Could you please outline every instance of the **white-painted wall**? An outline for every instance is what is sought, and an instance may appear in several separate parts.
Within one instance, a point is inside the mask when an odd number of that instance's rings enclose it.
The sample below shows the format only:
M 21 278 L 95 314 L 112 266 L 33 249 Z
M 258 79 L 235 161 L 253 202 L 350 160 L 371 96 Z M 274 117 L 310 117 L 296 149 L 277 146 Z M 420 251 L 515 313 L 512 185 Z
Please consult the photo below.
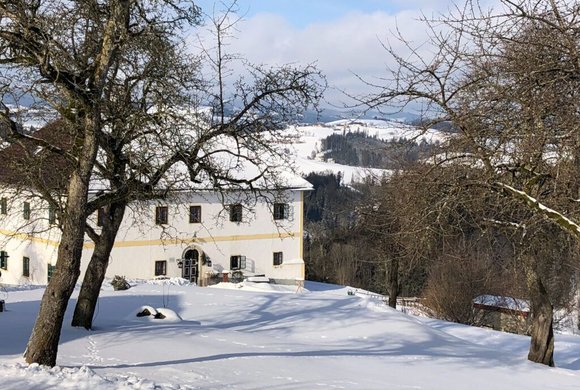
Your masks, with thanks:
M 48 276 L 48 264 L 56 264 L 57 248 L 60 237 L 60 232 L 56 227 L 49 224 L 48 217 L 48 204 L 30 193 L 20 193 L 20 197 L 16 197 L 14 192 L 9 189 L 6 189 L 0 193 L 0 198 L 7 198 L 7 214 L 0 214 L 0 250 L 8 253 L 7 269 L 0 268 L 2 274 L 0 282 L 8 284 L 45 284 Z M 30 258 L 29 276 L 23 276 L 23 257 Z M 24 202 L 28 202 L 30 206 L 30 219 L 24 219 L 23 212 Z
M 187 249 L 196 249 L 211 260 L 212 266 L 201 269 L 202 276 L 210 272 L 215 273 L 230 269 L 230 256 L 239 255 L 246 257 L 246 269 L 241 271 L 248 275 L 263 274 L 272 279 L 292 280 L 304 278 L 304 263 L 302 259 L 302 190 L 287 190 L 275 201 L 289 204 L 290 215 L 287 219 L 274 221 L 272 210 L 273 199 L 245 202 L 254 197 L 242 192 L 232 192 L 224 199 L 216 192 L 182 193 L 171 196 L 166 200 L 131 205 L 126 214 L 111 255 L 107 276 L 121 275 L 130 278 L 153 278 L 155 273 L 155 261 L 167 261 L 167 277 L 181 276 L 182 271 L 177 265 Z M 48 264 L 55 264 L 59 236 L 55 229 L 48 226 L 48 207 L 40 200 L 32 205 L 34 228 L 30 222 L 24 223 L 21 217 L 22 200 L 10 196 L 9 215 L 0 215 L 0 250 L 5 250 L 10 256 L 7 270 L 1 269 L 3 284 L 27 283 L 44 284 L 47 280 Z M 239 223 L 229 221 L 229 211 L 223 206 L 234 203 L 245 203 L 243 221 Z M 167 225 L 159 226 L 155 224 L 155 206 L 169 206 L 169 219 Z M 189 223 L 189 206 L 201 205 L 202 223 Z M 86 237 L 81 269 L 86 269 L 94 244 Z M 22 277 L 22 256 L 30 257 L 30 278 Z M 273 266 L 273 252 L 283 252 L 283 265 Z M 89 223 L 96 226 L 96 214 Z M 22 232 L 34 233 L 26 236 Z

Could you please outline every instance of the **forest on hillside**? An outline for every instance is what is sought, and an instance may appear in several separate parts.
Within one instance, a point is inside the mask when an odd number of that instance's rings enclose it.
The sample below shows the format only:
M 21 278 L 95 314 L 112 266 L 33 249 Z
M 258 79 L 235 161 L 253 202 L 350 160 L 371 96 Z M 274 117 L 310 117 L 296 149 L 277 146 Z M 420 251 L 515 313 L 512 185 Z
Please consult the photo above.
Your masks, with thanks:
M 501 194 L 487 195 L 482 191 L 469 197 L 463 197 L 445 182 L 450 176 L 459 181 L 466 173 L 464 169 L 449 169 L 428 178 L 426 170 L 431 167 L 417 167 L 398 172 L 377 182 L 372 180 L 351 185 L 343 185 L 340 174 L 310 174 L 306 178 L 315 187 L 305 197 L 305 232 L 304 251 L 307 279 L 361 288 L 392 297 L 420 297 L 435 316 L 447 320 L 469 324 L 477 324 L 483 319 L 475 317 L 472 307 L 474 298 L 485 294 L 529 299 L 525 269 L 521 263 L 530 252 L 542 257 L 543 261 L 538 270 L 555 307 L 570 313 L 576 304 L 579 250 L 575 240 L 556 226 L 535 221 L 538 226 L 529 226 L 534 239 L 524 245 L 521 237 L 512 227 L 499 222 L 515 211 L 508 207 L 497 208 L 503 202 Z
M 391 140 L 382 140 L 375 135 L 373 136 L 361 131 L 332 134 L 321 141 L 321 152 L 323 152 L 325 161 L 331 160 L 337 163 L 347 165 L 370 168 L 393 169 L 399 167 L 403 164 L 408 164 L 417 161 L 433 153 L 440 148 L 438 143 L 429 143 L 424 140 L 418 142 L 414 139 L 409 140 L 403 137 Z

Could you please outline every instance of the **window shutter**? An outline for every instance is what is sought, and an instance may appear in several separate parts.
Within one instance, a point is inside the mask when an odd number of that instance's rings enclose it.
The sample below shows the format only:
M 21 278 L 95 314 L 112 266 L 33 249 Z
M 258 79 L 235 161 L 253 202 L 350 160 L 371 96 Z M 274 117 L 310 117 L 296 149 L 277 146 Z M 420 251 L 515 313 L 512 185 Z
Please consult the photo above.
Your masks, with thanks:
M 287 217 L 288 221 L 293 222 L 294 220 L 294 206 L 292 205 L 287 204 L 287 210 L 284 211 L 287 213 Z
M 240 269 L 246 269 L 246 256 L 240 256 Z

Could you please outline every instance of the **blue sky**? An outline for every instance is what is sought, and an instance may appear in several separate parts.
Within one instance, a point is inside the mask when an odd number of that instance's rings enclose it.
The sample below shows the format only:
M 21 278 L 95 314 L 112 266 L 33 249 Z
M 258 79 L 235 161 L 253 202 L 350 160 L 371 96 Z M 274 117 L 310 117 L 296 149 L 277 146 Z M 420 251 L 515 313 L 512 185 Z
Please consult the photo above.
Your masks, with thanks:
M 382 11 L 391 13 L 396 12 L 404 8 L 416 7 L 417 1 L 360 0 L 239 0 L 237 2 L 241 12 L 250 18 L 260 13 L 269 13 L 281 15 L 292 25 L 296 27 L 304 27 L 312 23 L 325 22 L 337 19 L 346 14 L 353 12 L 370 13 L 378 11 Z M 205 12 L 210 13 L 214 4 L 214 0 L 204 0 L 196 2 Z

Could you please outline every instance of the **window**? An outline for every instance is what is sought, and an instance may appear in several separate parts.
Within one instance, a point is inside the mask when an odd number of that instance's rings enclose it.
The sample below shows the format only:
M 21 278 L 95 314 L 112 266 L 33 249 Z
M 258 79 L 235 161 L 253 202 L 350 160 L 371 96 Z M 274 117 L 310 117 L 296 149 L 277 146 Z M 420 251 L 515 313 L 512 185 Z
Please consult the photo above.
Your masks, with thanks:
M 29 220 L 30 218 L 30 203 L 28 202 L 24 202 L 23 205 L 23 217 L 25 220 Z
M 0 268 L 7 270 L 8 268 L 7 264 L 8 260 L 8 256 L 9 257 L 6 251 L 0 251 Z
M 23 257 L 22 270 L 22 275 L 25 277 L 29 277 L 30 275 L 30 258 L 28 257 Z
M 273 265 L 276 266 L 282 265 L 283 261 L 283 252 L 274 252 L 273 255 Z
M 237 255 L 235 256 L 231 256 L 230 259 L 230 270 L 236 270 L 245 269 L 246 267 L 246 257 L 244 256 Z
M 49 224 L 53 225 L 56 224 L 56 208 L 53 204 L 49 205 L 48 214 L 48 220 Z
M 104 225 L 105 219 L 105 212 L 104 208 L 99 208 L 97 211 L 97 226 L 101 227 Z
M 167 261 L 165 260 L 161 260 L 163 261 L 155 261 L 155 276 L 157 276 L 166 275 Z
M 289 212 L 289 208 L 288 204 L 282 203 L 275 203 L 273 209 L 273 214 L 274 220 L 280 220 L 287 219 L 288 217 Z
M 5 215 L 7 214 L 7 198 L 0 198 L 0 214 Z
M 242 218 L 243 208 L 241 204 L 233 204 L 235 205 L 230 205 L 230 221 L 235 222 L 242 222 Z
M 158 225 L 168 224 L 168 207 L 166 206 L 156 206 L 155 223 Z
M 47 277 L 48 282 L 50 282 L 55 270 L 56 266 L 51 265 L 53 264 L 48 264 Z
M 201 206 L 190 206 L 189 211 L 189 223 L 201 223 Z

